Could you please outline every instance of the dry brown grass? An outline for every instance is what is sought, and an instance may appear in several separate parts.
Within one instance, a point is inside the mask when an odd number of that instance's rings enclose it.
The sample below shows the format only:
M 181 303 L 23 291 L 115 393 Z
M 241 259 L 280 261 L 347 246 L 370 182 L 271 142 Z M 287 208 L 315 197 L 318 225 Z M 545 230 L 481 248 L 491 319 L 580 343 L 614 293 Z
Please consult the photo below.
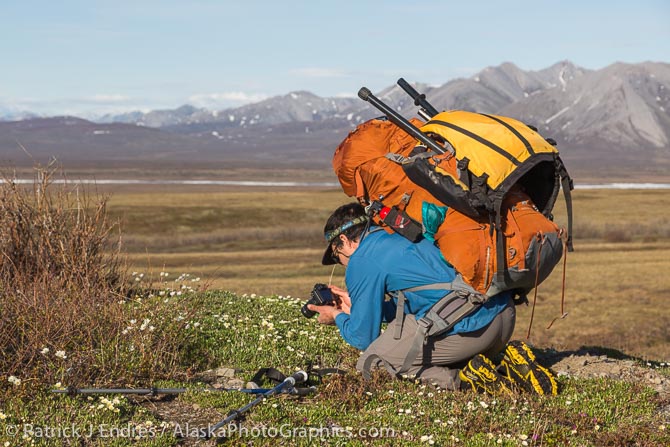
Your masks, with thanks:
M 332 270 L 319 264 L 323 246 L 321 230 L 328 213 L 337 206 L 350 200 L 338 190 L 293 190 L 273 191 L 208 188 L 188 189 L 175 187 L 169 195 L 146 186 L 136 190 L 113 195 L 110 201 L 110 211 L 124 220 L 125 240 L 132 243 L 130 260 L 135 269 L 167 270 L 176 274 L 187 272 L 200 276 L 214 287 L 241 293 L 275 294 L 305 297 L 315 282 L 328 282 Z M 569 254 L 567 277 L 566 302 L 568 317 L 555 323 L 551 330 L 545 329 L 549 322 L 560 313 L 561 266 L 557 267 L 549 280 L 540 287 L 534 326 L 531 340 L 541 346 L 574 349 L 584 345 L 599 345 L 619 349 L 631 354 L 666 360 L 670 358 L 670 340 L 665 329 L 670 321 L 670 312 L 665 304 L 670 292 L 670 229 L 670 194 L 664 191 L 575 190 L 575 252 Z M 516 337 L 525 338 L 531 308 L 519 307 Z M 566 222 L 560 200 L 554 213 L 558 222 Z M 333 282 L 341 285 L 344 271 L 340 266 L 335 271 Z
M 121 256 L 116 223 L 107 219 L 107 198 L 74 184 L 55 184 L 51 182 L 52 168 L 36 169 L 35 184 L 27 187 L 16 184 L 10 176 L 4 176 L 0 191 L 0 388 L 7 386 L 7 377 L 14 375 L 34 384 L 51 384 L 61 381 L 73 384 L 108 379 L 170 375 L 179 362 L 178 346 L 184 340 L 168 321 L 165 325 L 154 324 L 165 332 L 148 334 L 137 331 L 123 335 L 130 320 L 149 317 L 153 309 L 152 303 L 136 303 L 128 298 L 135 298 L 128 284 L 125 261 Z

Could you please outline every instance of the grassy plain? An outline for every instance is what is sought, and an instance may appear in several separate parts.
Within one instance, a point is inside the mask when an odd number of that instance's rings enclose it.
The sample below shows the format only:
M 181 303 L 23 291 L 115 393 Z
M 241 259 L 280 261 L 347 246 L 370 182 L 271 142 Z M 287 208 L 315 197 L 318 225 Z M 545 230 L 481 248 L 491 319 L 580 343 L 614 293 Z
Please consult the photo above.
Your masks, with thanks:
M 523 393 L 493 396 L 479 394 L 446 392 L 410 381 L 392 380 L 383 370 L 367 382 L 353 370 L 359 352 L 343 342 L 335 327 L 321 325 L 300 316 L 301 299 L 217 292 L 193 293 L 168 298 L 156 297 L 157 310 L 184 333 L 183 363 L 194 361 L 195 372 L 220 365 L 239 370 L 237 377 L 250 378 L 258 368 L 271 366 L 288 373 L 311 362 L 327 367 L 335 366 L 351 372 L 324 378 L 314 394 L 303 398 L 272 396 L 251 410 L 241 425 L 225 425 L 217 433 L 221 445 L 364 446 L 372 445 L 391 446 L 441 445 L 474 447 L 503 446 L 667 446 L 670 441 L 666 418 L 658 409 L 668 405 L 643 383 L 613 380 L 559 377 L 560 394 L 552 397 Z M 19 398 L 25 384 L 9 386 L 9 399 L 0 402 L 0 445 L 160 446 L 187 445 L 212 446 L 216 443 L 196 438 L 233 411 L 251 402 L 254 396 L 236 392 L 202 392 L 203 382 L 172 379 L 153 384 L 159 387 L 192 387 L 193 392 L 170 397 L 82 396 L 54 395 L 45 389 L 32 399 Z M 165 336 L 161 327 L 145 336 L 156 341 Z M 150 299 L 126 304 L 141 311 Z M 180 303 L 192 309 L 187 318 L 181 319 Z M 39 430 L 53 427 L 50 437 Z M 149 384 L 134 382 L 130 386 L 143 387 Z
M 331 210 L 350 199 L 336 189 L 261 188 L 136 185 L 110 188 L 109 212 L 121 221 L 125 248 L 133 269 L 157 276 L 162 270 L 176 276 L 184 272 L 201 278 L 212 288 L 242 293 L 273 294 L 306 297 L 313 284 L 321 282 L 343 283 L 343 267 L 327 268 L 319 263 L 323 248 L 322 227 Z M 548 323 L 560 314 L 562 267 L 558 266 L 548 281 L 540 286 L 530 341 L 540 346 L 574 350 L 584 345 L 599 345 L 619 349 L 629 354 L 660 360 L 670 360 L 670 311 L 666 303 L 670 293 L 670 195 L 667 190 L 574 190 L 576 251 L 568 254 L 565 305 L 568 316 L 547 330 Z M 516 337 L 526 337 L 532 307 L 519 307 Z M 559 199 L 555 211 L 556 221 L 564 225 L 563 202 Z
M 129 398 L 117 395 L 90 397 L 51 394 L 50 388 L 74 384 L 70 373 L 87 352 L 100 373 L 96 386 L 110 386 L 107 375 L 115 372 L 117 385 L 202 388 L 197 373 L 218 366 L 238 369 L 237 377 L 248 379 L 258 368 L 272 366 L 286 373 L 311 363 L 353 371 L 359 351 L 345 344 L 334 327 L 320 325 L 299 315 L 302 299 L 314 282 L 328 282 L 332 270 L 319 265 L 323 244 L 320 228 L 332 208 L 349 200 L 336 190 L 317 190 L 134 186 L 114 189 L 108 210 L 121 221 L 126 251 L 140 285 L 153 275 L 152 289 L 109 304 L 122 312 L 122 323 L 112 342 L 103 346 L 53 345 L 51 351 L 36 343 L 32 350 L 54 372 L 59 384 L 24 370 L 0 372 L 0 445 L 119 445 L 215 445 L 194 437 L 234 409 L 251 402 L 249 395 L 233 392 L 212 393 L 193 391 L 174 398 Z M 499 396 L 444 392 L 409 381 L 393 381 L 381 372 L 371 382 L 352 372 L 319 382 L 315 394 L 301 399 L 277 395 L 254 408 L 241 426 L 228 426 L 224 445 L 462 445 L 466 446 L 669 445 L 666 399 L 641 382 L 559 376 L 560 394 L 552 398 L 526 394 Z M 664 302 L 670 290 L 667 270 L 670 239 L 664 226 L 670 198 L 666 192 L 579 191 L 575 194 L 577 213 L 577 251 L 569 255 L 566 290 L 568 317 L 545 330 L 547 323 L 560 313 L 561 268 L 540 288 L 532 340 L 538 346 L 572 349 L 585 345 L 597 345 L 664 362 L 668 361 L 668 314 Z M 180 343 L 172 374 L 156 376 L 133 370 L 132 363 L 124 366 L 134 381 L 109 369 L 109 356 L 120 355 L 131 359 L 162 348 L 166 340 Z M 531 309 L 519 308 L 517 338 L 524 338 Z M 191 289 L 204 281 L 212 288 L 234 290 L 202 292 Z M 667 366 L 652 364 L 662 375 L 669 375 Z M 341 283 L 343 271 L 338 267 L 332 281 Z M 651 227 L 640 223 L 659 222 Z

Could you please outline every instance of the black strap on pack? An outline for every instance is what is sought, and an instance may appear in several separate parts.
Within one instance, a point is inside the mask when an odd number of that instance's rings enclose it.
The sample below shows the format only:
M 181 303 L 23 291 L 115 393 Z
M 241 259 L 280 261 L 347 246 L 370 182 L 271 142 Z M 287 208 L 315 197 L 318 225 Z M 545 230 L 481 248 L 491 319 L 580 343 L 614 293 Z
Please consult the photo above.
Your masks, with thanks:
M 503 197 L 500 196 L 494 201 L 495 213 L 496 248 L 496 261 L 497 263 L 496 280 L 500 285 L 505 284 L 506 259 L 505 238 L 502 226 L 502 205 Z
M 565 201 L 568 220 L 568 224 L 567 233 L 568 231 L 566 247 L 569 252 L 574 252 L 573 241 L 573 236 L 572 232 L 573 226 L 573 216 L 571 192 L 574 188 L 574 184 L 561 160 L 556 158 L 557 170 L 561 179 L 561 185 L 563 190 Z

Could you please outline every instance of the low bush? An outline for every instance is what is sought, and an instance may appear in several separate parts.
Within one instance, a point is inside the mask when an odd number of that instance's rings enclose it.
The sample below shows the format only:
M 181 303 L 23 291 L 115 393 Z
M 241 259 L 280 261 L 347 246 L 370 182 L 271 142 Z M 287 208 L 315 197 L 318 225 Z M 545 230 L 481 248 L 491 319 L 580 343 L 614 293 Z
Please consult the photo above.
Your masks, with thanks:
M 150 378 L 172 374 L 179 361 L 178 349 L 183 340 L 178 324 L 158 309 L 166 304 L 157 298 L 139 299 L 137 285 L 148 281 L 128 273 L 121 251 L 121 239 L 117 224 L 107 219 L 106 208 L 107 198 L 87 191 L 80 185 L 67 182 L 57 183 L 52 181 L 53 169 L 37 169 L 34 182 L 27 185 L 5 176 L 0 188 L 0 386 L 29 392 L 32 385 L 51 385 L 59 381 L 70 385 L 100 381 L 127 380 L 140 377 Z M 17 380 L 24 385 L 17 388 Z

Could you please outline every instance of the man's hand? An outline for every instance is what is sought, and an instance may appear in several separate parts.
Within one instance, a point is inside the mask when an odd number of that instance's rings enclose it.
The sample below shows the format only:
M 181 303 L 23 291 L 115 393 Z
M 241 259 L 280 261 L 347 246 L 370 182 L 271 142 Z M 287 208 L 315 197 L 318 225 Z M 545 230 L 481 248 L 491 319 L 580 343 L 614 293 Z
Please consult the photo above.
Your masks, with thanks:
M 328 305 L 322 306 L 318 306 L 310 304 L 308 305 L 308 309 L 315 312 L 318 312 L 318 316 L 317 321 L 322 324 L 326 324 L 331 325 L 335 323 L 335 319 L 338 314 L 342 313 L 342 311 L 333 306 Z
M 337 304 L 337 308 L 341 310 L 345 313 L 349 315 L 351 311 L 351 301 L 349 295 L 347 291 L 339 287 L 331 285 L 330 287 L 331 291 L 336 298 Z

